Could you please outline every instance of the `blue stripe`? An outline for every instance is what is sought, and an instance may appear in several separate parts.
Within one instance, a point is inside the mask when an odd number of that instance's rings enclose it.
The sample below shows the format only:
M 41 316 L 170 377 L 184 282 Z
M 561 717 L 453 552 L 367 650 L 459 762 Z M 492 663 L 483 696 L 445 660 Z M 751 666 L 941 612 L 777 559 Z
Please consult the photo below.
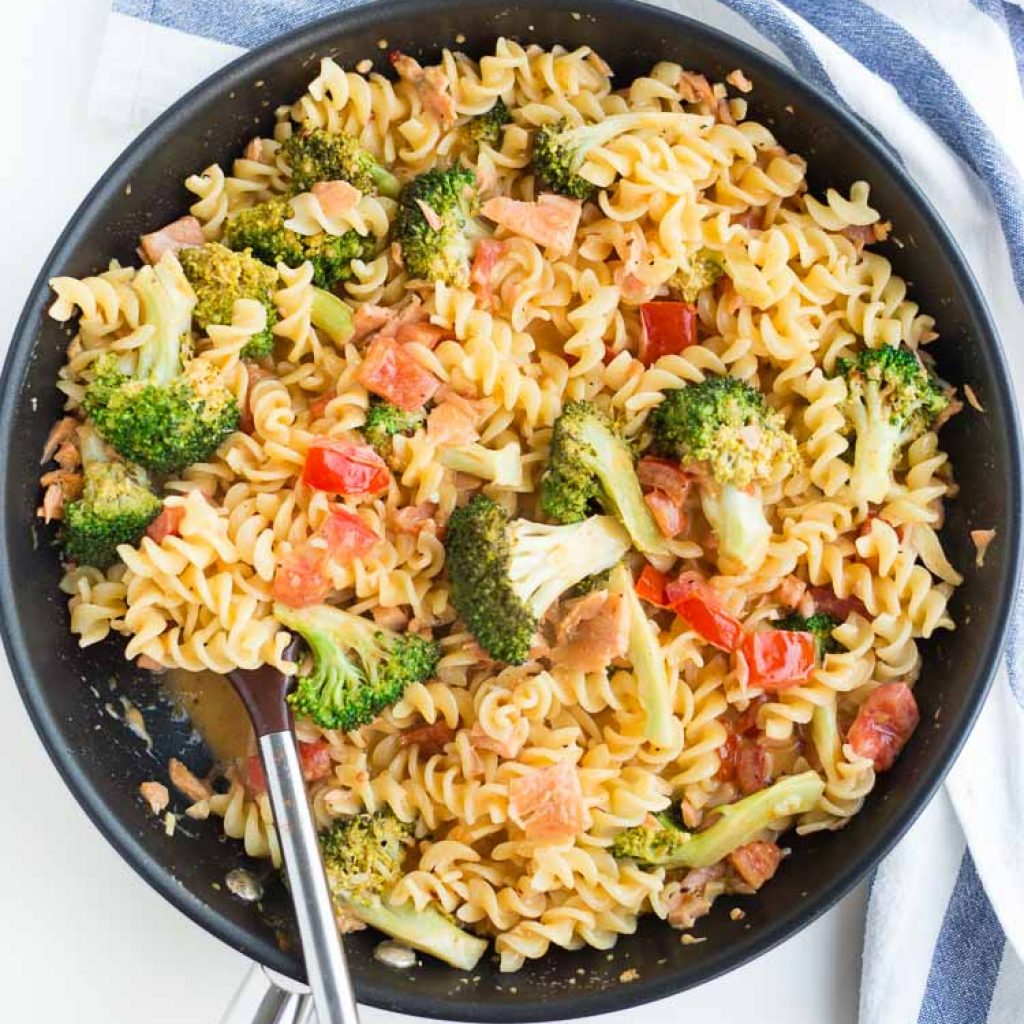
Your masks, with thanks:
M 1020 636 L 1020 622 L 1021 602 L 1018 598 L 1018 608 L 1010 618 L 1007 634 L 1004 662 L 1010 686 L 1017 703 L 1024 709 L 1024 679 L 1022 675 Z
M 838 95 L 824 66 L 794 21 L 773 3 L 762 0 L 719 0 L 742 17 L 781 49 L 799 73 L 819 87 L 838 99 Z
M 280 34 L 329 14 L 361 5 L 360 0 L 248 0 L 243 5 L 236 0 L 204 0 L 188 4 L 180 0 L 113 0 L 112 6 L 115 11 L 166 27 L 245 48 L 255 47 Z
M 969 850 L 964 855 L 953 892 L 947 908 L 933 955 L 927 985 L 917 1024 L 985 1024 L 999 972 L 1006 943 L 1005 937 L 983 888 Z
M 790 7 L 874 73 L 894 86 L 904 103 L 927 123 L 936 133 L 985 182 L 994 201 L 1010 251 L 1012 268 L 1019 292 L 1024 298 L 1024 181 L 987 126 L 978 117 L 954 81 L 932 55 L 905 29 L 861 0 L 847 0 L 842 5 L 822 4 L 815 0 L 783 0 Z
M 1024 13 L 1019 7 L 1007 3 L 1002 0 L 970 0 L 973 6 L 985 14 L 1007 33 L 1014 56 L 1019 78 L 1024 89 Z
M 1004 16 L 1016 62 L 1022 92 L 1024 92 L 1024 10 L 1015 5 L 1004 4 Z

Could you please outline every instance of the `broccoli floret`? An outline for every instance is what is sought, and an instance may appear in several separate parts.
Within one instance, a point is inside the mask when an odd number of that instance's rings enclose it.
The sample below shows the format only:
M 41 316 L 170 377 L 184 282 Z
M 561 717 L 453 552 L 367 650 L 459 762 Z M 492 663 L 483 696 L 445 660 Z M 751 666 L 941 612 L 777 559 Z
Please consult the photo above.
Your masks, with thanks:
M 376 254 L 377 242 L 372 233 L 362 237 L 354 228 L 337 236 L 322 232 L 312 235 L 301 235 L 284 225 L 293 216 L 289 199 L 277 197 L 241 211 L 226 225 L 223 242 L 233 250 L 249 249 L 257 258 L 270 265 L 280 262 L 293 269 L 308 260 L 312 263 L 315 286 L 328 289 L 352 277 L 351 262 L 355 259 L 370 259 Z
M 554 424 L 549 462 L 541 484 L 541 509 L 547 517 L 560 524 L 583 520 L 594 501 L 621 522 L 639 550 L 649 555 L 667 553 L 668 547 L 645 501 L 634 467 L 633 453 L 610 419 L 589 401 L 568 402 Z
M 266 310 L 266 328 L 253 336 L 240 353 L 243 358 L 262 359 L 271 353 L 274 341 L 273 328 L 278 319 L 278 311 L 272 295 L 280 283 L 277 271 L 254 257 L 249 249 L 236 252 L 219 243 L 213 242 L 200 246 L 183 249 L 179 255 L 181 266 L 197 297 L 193 316 L 199 327 L 205 331 L 210 324 L 231 325 L 234 302 L 238 299 L 250 299 L 260 302 Z
M 504 101 L 499 96 L 491 108 L 487 111 L 470 119 L 465 128 L 467 136 L 478 145 L 486 143 L 492 147 L 497 147 L 500 143 L 504 127 L 513 119 Z
M 401 193 L 395 227 L 395 237 L 399 244 L 403 262 L 412 277 L 463 286 L 468 282 L 471 262 L 476 241 L 490 233 L 476 217 L 478 203 L 476 177 L 472 169 L 459 165 L 444 169 L 434 169 L 416 177 L 405 186 Z
M 833 631 L 841 622 L 827 613 L 817 613 L 807 618 L 794 613 L 773 623 L 775 628 L 788 631 L 809 632 L 813 634 L 819 660 L 829 653 L 836 653 L 844 649 L 842 644 L 833 637 Z
M 824 790 L 825 783 L 815 771 L 808 771 L 798 775 L 786 777 L 766 788 L 731 804 L 715 807 L 719 819 L 703 832 L 692 833 L 678 827 L 665 815 L 658 816 L 655 821 L 624 830 L 614 840 L 612 850 L 613 856 L 632 859 L 646 865 L 670 868 L 699 868 L 714 865 L 738 848 L 753 840 L 776 820 L 808 812 L 816 806 Z
M 487 942 L 459 928 L 449 916 L 432 904 L 418 910 L 411 902 L 394 905 L 389 900 L 390 891 L 401 876 L 405 853 L 413 838 L 413 827 L 401 821 L 389 809 L 373 814 L 363 814 L 337 821 L 319 836 L 330 891 L 338 907 L 370 926 L 405 944 L 437 958 L 458 969 L 473 970 L 486 950 Z
M 215 366 L 201 358 L 190 359 L 192 322 L 195 296 L 174 254 L 166 253 L 157 265 L 140 268 L 131 283 L 140 300 L 142 324 L 153 329 L 136 351 L 136 363 L 133 376 L 122 372 L 113 353 L 96 361 L 94 379 L 86 390 L 83 406 L 105 440 L 125 459 L 158 474 L 170 474 L 207 458 L 238 425 L 239 409 L 233 394 L 221 384 Z
M 892 482 L 892 472 L 902 448 L 927 430 L 949 403 L 949 398 L 939 383 L 923 366 L 913 352 L 905 348 L 883 346 L 876 349 L 864 349 L 852 359 L 841 361 L 837 371 L 846 377 L 848 396 L 842 407 L 848 428 L 856 437 L 853 468 L 849 487 L 856 501 L 879 504 L 885 499 Z
M 585 596 L 591 593 L 603 590 L 607 590 L 610 584 L 612 569 L 607 569 L 587 576 L 566 593 L 567 597 L 576 598 Z
M 152 521 L 161 511 L 162 501 L 149 490 L 148 478 L 144 470 L 111 458 L 95 430 L 87 424 L 78 429 L 78 441 L 82 462 L 84 481 L 82 497 L 65 506 L 61 538 L 66 557 L 78 563 L 105 569 L 118 560 L 117 547 L 122 544 L 136 545 Z
M 361 430 L 365 439 L 383 458 L 387 459 L 391 455 L 393 438 L 399 434 L 410 436 L 425 425 L 427 416 L 426 409 L 406 411 L 388 402 L 373 398 L 368 407 L 365 420 Z
M 361 146 L 356 138 L 346 133 L 333 133 L 321 128 L 309 128 L 293 135 L 282 144 L 281 151 L 292 172 L 292 181 L 297 191 L 308 191 L 315 184 L 322 181 L 345 180 L 365 194 L 376 192 L 389 198 L 397 198 L 400 190 L 398 179 L 376 161 L 373 155 Z
M 628 536 L 612 517 L 595 517 L 567 526 L 550 526 L 519 519 L 512 521 L 502 506 L 479 494 L 467 505 L 454 511 L 450 519 L 446 542 L 446 557 L 453 604 L 475 638 L 491 657 L 514 665 L 526 661 L 541 618 L 553 602 L 583 578 L 614 566 L 630 547 Z
M 329 605 L 316 605 L 298 609 L 275 603 L 274 616 L 288 629 L 300 634 L 311 649 L 313 660 L 312 670 L 298 679 L 297 687 L 288 697 L 292 708 L 326 729 L 352 730 L 370 722 L 384 710 L 397 702 L 410 684 L 428 679 L 435 673 L 439 650 L 434 642 L 412 633 L 398 634 L 360 616 Z
M 653 453 L 697 465 L 702 475 L 699 490 L 703 511 L 718 540 L 718 567 L 724 572 L 745 572 L 756 568 L 765 558 L 771 533 L 761 500 L 760 485 L 783 474 L 797 459 L 796 441 L 785 431 L 783 417 L 768 407 L 762 394 L 749 384 L 730 377 L 707 377 L 703 382 L 664 392 L 664 400 L 651 415 Z
M 640 127 L 670 127 L 685 124 L 690 115 L 668 112 L 637 112 L 610 116 L 594 124 L 572 125 L 565 119 L 540 127 L 533 137 L 532 166 L 535 173 L 546 187 L 562 195 L 581 200 L 589 199 L 597 192 L 597 186 L 579 174 L 589 150 L 606 143 L 619 134 Z
M 522 453 L 518 442 L 511 441 L 500 449 L 492 449 L 476 443 L 442 448 L 438 453 L 438 459 L 445 468 L 491 482 L 501 487 L 520 488 L 523 484 L 523 472 Z
M 645 712 L 645 737 L 658 747 L 669 748 L 678 742 L 680 734 L 679 724 L 674 714 L 672 703 L 672 689 L 654 623 L 647 617 L 634 586 L 632 576 L 627 566 L 620 563 L 612 572 L 610 581 L 612 592 L 621 594 L 626 602 L 629 614 L 628 655 L 637 684 L 640 703 Z
M 724 263 L 721 256 L 708 248 L 702 246 L 692 257 L 688 271 L 678 271 L 669 282 L 670 291 L 684 301 L 694 304 L 704 289 L 711 287 L 725 272 Z

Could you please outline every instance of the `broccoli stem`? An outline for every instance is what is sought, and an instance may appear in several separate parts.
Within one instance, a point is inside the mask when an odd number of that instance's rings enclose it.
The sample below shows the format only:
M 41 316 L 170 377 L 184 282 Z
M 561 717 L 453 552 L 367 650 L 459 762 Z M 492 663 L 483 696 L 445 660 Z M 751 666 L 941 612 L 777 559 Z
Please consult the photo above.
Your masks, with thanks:
M 601 485 L 602 501 L 606 509 L 621 522 L 637 548 L 646 555 L 657 555 L 669 553 L 669 547 L 646 503 L 634 468 L 632 455 L 625 443 L 609 444 L 607 432 L 598 420 L 592 418 L 585 422 L 580 433 L 581 439 L 601 455 L 593 460 L 593 470 Z
M 637 680 L 640 702 L 646 714 L 644 735 L 652 743 L 663 748 L 671 748 L 678 740 L 679 729 L 672 705 L 672 693 L 663 655 L 657 637 L 654 624 L 649 620 L 636 593 L 629 569 L 621 562 L 612 572 L 610 582 L 612 591 L 621 594 L 627 603 L 629 616 L 628 653 Z
M 330 292 L 320 288 L 314 288 L 310 316 L 314 327 L 325 332 L 335 345 L 342 345 L 350 339 L 354 332 L 354 326 L 352 312 L 349 306 L 337 296 Z
M 678 126 L 692 119 L 694 115 L 677 112 L 637 112 L 610 116 L 599 122 L 569 129 L 578 152 L 582 157 L 590 150 L 607 142 L 618 135 L 635 128 L 642 127 Z
M 487 949 L 487 942 L 461 929 L 448 917 L 432 906 L 419 910 L 411 903 L 388 905 L 386 893 L 379 901 L 354 901 L 342 895 L 335 894 L 336 902 L 350 911 L 364 923 L 412 947 L 437 958 L 455 968 L 468 971 L 475 967 Z
M 517 489 L 523 486 L 523 466 L 519 444 L 513 440 L 500 449 L 490 449 L 478 444 L 442 448 L 438 453 L 438 459 L 444 467 L 455 472 L 467 474 L 493 483 L 498 486 Z
M 110 462 L 104 442 L 96 429 L 89 421 L 78 426 L 77 431 L 77 440 L 83 471 L 87 470 L 89 466 Z
M 891 473 L 896 454 L 902 441 L 902 428 L 887 412 L 877 386 L 869 386 L 864 389 L 865 415 L 862 422 L 857 424 L 853 469 L 850 482 L 851 489 L 861 500 L 871 503 L 883 503 L 891 484 Z
M 401 190 L 401 185 L 397 177 L 381 165 L 375 162 L 369 171 L 378 191 L 381 195 L 391 199 L 397 199 Z
M 759 490 L 755 488 L 741 489 L 730 484 L 718 485 L 709 484 L 701 487 L 700 494 L 702 509 L 718 540 L 718 566 L 724 572 L 739 573 L 751 570 L 761 564 L 766 556 L 771 535 L 771 528 L 766 518 Z
M 841 743 L 835 704 L 816 707 L 811 720 L 811 739 L 822 767 L 829 780 L 836 777 L 836 766 L 841 757 Z
M 758 834 L 778 819 L 808 812 L 816 806 L 824 790 L 825 783 L 815 771 L 808 771 L 799 775 L 786 777 L 766 788 L 731 804 L 719 806 L 714 809 L 721 817 L 703 832 L 693 834 L 680 831 L 679 839 L 664 856 L 650 862 L 660 866 L 696 868 L 707 867 L 717 863 L 735 850 L 757 838 Z
M 143 312 L 142 322 L 153 327 L 153 335 L 138 349 L 135 376 L 162 385 L 168 384 L 180 374 L 183 362 L 181 349 L 190 342 L 192 317 L 196 300 L 192 288 L 173 254 L 167 252 L 155 266 L 141 268 L 136 274 L 133 284 L 141 300 Z

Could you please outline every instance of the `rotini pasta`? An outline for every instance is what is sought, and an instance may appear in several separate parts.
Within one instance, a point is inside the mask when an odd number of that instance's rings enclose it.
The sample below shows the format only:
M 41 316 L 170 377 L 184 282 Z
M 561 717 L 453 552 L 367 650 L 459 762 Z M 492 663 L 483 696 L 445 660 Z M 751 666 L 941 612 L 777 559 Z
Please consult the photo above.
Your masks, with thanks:
M 781 832 L 842 828 L 914 729 L 922 641 L 954 625 L 947 603 L 962 577 L 942 550 L 943 503 L 957 491 L 937 430 L 956 405 L 920 355 L 935 328 L 874 244 L 889 232 L 865 182 L 812 195 L 802 160 L 747 114 L 748 99 L 668 61 L 617 89 L 598 54 L 501 41 L 479 60 L 447 49 L 433 68 L 395 54 L 396 79 L 344 69 L 327 57 L 303 97 L 278 109 L 271 137 L 253 139 L 239 158 L 188 177 L 192 216 L 151 235 L 164 253 L 154 265 L 54 279 L 53 318 L 76 326 L 58 382 L 68 414 L 51 436 L 40 514 L 71 535 L 99 505 L 111 472 L 122 503 L 140 486 L 162 494 L 162 510 L 106 546 L 90 534 L 95 563 L 64 566 L 71 629 L 83 647 L 119 635 L 127 657 L 148 670 L 195 674 L 271 665 L 308 683 L 318 669 L 289 660 L 289 616 L 308 604 L 358 615 L 374 642 L 433 651 L 428 669 L 404 676 L 371 713 L 344 720 L 297 701 L 297 728 L 317 824 L 326 830 L 363 813 L 400 821 L 410 840 L 401 877 L 382 897 L 390 906 L 437 907 L 462 927 L 492 940 L 506 972 L 555 948 L 612 947 L 648 911 L 686 929 L 724 892 L 752 892 L 779 867 Z M 474 506 L 515 521 L 496 546 L 565 526 L 597 510 L 601 535 L 620 537 L 611 572 L 546 591 L 518 654 L 504 661 L 463 599 L 454 539 Z M 217 817 L 250 856 L 281 860 L 268 800 L 247 749 L 236 750 L 186 813 Z M 201 239 L 229 244 L 239 223 L 275 286 L 255 295 L 233 262 L 216 286 L 234 297 L 202 331 L 189 324 L 200 283 L 182 270 L 174 252 Z M 660 828 L 685 851 L 741 819 L 729 806 L 776 785 L 778 798 L 712 862 L 638 852 L 639 839 Z M 125 466 L 110 410 L 146 396 L 134 430 L 158 420 L 189 386 L 172 439 L 154 432 Z M 480 548 L 507 620 L 491 626 L 505 637 L 530 596 L 521 576 Z M 609 444 L 615 472 L 591 474 L 568 513 L 552 496 L 561 476 L 579 481 Z M 559 162 L 543 155 L 580 124 L 597 128 L 598 142 Z M 364 644 L 343 663 L 361 685 L 380 684 Z M 604 425 L 576 449 L 565 438 L 574 414 Z M 189 440 L 191 457 L 154 469 L 149 455 Z M 539 542 L 533 573 L 555 575 L 556 555 Z M 424 191 L 422 175 L 436 171 L 452 194 Z M 653 693 L 671 722 L 654 733 Z M 91 452 L 88 420 L 110 445 Z M 270 354 L 253 356 L 253 339 L 273 337 Z M 570 560 L 586 567 L 594 552 L 573 549 Z M 312 174 L 330 151 L 332 174 Z

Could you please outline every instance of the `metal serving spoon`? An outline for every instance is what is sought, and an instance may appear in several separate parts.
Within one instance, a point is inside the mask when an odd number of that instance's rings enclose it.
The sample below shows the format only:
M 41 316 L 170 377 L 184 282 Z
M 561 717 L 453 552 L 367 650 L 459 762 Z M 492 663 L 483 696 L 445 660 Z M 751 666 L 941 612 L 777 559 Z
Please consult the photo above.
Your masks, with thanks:
M 235 670 L 227 675 L 248 710 L 256 735 L 276 827 L 294 905 L 311 992 L 319 1024 L 359 1024 L 358 1011 L 319 848 L 316 831 L 306 793 L 289 707 L 286 700 L 290 679 L 269 665 L 255 670 Z M 284 655 L 293 659 L 297 646 L 294 642 Z

